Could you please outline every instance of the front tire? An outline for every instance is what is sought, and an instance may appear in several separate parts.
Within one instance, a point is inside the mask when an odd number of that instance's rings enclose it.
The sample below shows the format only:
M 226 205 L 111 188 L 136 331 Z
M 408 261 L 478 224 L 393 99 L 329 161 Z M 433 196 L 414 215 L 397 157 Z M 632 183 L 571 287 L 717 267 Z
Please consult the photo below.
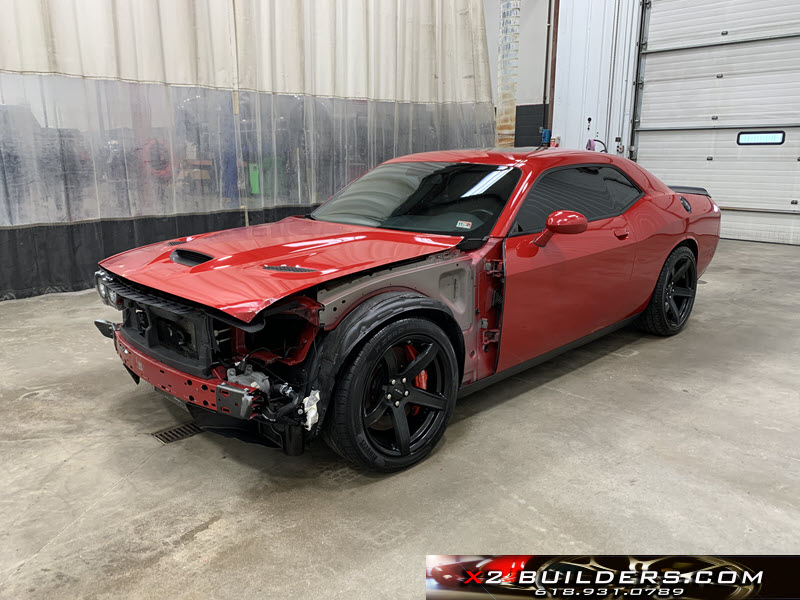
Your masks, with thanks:
M 345 458 L 374 470 L 388 472 L 404 469 L 418 462 L 428 455 L 441 438 L 455 406 L 459 369 L 455 353 L 447 335 L 432 322 L 419 318 L 403 318 L 382 328 L 355 351 L 343 368 L 337 381 L 330 417 L 323 431 L 323 437 L 334 450 Z
M 642 329 L 652 334 L 663 336 L 675 335 L 683 329 L 691 313 L 696 295 L 697 281 L 696 261 L 693 252 L 684 245 L 672 250 L 661 271 L 654 292 L 647 307 L 638 321 Z

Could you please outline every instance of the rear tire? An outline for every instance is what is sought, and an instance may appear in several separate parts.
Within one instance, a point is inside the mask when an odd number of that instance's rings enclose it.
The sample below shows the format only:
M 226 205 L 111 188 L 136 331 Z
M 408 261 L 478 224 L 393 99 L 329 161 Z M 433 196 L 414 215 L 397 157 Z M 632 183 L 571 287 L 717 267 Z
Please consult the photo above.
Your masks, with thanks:
M 338 378 L 328 419 L 323 430 L 323 437 L 331 448 L 345 458 L 376 471 L 389 472 L 404 469 L 420 461 L 429 454 L 441 438 L 455 406 L 459 369 L 455 353 L 447 335 L 432 322 L 419 318 L 403 318 L 382 328 L 357 349 L 344 366 Z
M 640 328 L 654 335 L 669 336 L 677 334 L 684 328 L 692 310 L 696 293 L 697 281 L 696 262 L 693 252 L 684 245 L 674 249 L 667 259 L 662 269 L 649 304 L 638 320 Z

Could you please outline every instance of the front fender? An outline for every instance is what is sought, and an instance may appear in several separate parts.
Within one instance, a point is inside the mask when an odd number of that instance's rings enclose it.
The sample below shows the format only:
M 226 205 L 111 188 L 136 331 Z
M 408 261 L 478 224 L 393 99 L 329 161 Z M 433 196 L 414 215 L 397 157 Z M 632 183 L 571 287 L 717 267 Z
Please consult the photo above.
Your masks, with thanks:
M 320 421 L 323 418 L 335 386 L 337 375 L 352 351 L 372 333 L 387 323 L 409 313 L 422 313 L 430 317 L 441 326 L 453 343 L 460 365 L 459 382 L 463 374 L 464 350 L 463 338 L 451 310 L 441 302 L 414 291 L 387 291 L 366 299 L 348 313 L 337 326 L 322 339 L 318 354 L 316 375 L 311 378 L 316 380 L 312 387 L 321 390 L 321 397 L 324 403 L 323 409 L 320 413 Z

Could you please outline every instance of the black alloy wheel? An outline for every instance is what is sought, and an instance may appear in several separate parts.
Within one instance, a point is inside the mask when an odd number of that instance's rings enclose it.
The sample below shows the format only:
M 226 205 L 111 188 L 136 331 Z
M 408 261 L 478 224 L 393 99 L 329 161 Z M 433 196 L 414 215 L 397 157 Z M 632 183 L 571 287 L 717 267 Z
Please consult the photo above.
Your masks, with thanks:
M 422 335 L 408 335 L 387 349 L 373 367 L 368 386 L 364 393 L 362 408 L 365 430 L 371 442 L 388 454 L 405 456 L 425 444 L 436 431 L 438 422 L 444 418 L 447 399 L 443 392 L 444 383 L 443 378 L 444 363 L 437 341 Z
M 679 258 L 671 268 L 667 279 L 668 283 L 664 290 L 664 309 L 669 326 L 680 329 L 687 320 L 693 304 L 696 291 L 696 274 L 693 256 L 683 256 Z
M 682 246 L 673 250 L 667 259 L 662 269 L 649 304 L 639 319 L 640 326 L 646 331 L 658 335 L 667 336 L 676 334 L 686 325 L 694 304 L 697 286 L 696 260 L 693 252 L 688 247 Z
M 331 418 L 327 425 L 325 438 L 334 449 L 346 458 L 377 470 L 392 471 L 408 467 L 425 457 L 441 438 L 454 408 L 459 371 L 452 345 L 442 330 L 428 320 L 409 318 L 391 323 L 371 337 L 345 367 L 338 381 Z

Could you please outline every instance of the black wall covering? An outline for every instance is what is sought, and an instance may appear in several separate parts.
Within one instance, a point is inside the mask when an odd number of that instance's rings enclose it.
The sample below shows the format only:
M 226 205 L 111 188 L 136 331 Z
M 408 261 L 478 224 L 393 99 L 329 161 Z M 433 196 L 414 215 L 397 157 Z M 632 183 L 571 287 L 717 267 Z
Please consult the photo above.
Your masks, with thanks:
M 164 240 L 195 234 L 244 226 L 244 213 L 238 209 L 211 213 L 101 220 L 5 228 L 0 228 L 0 300 L 30 297 L 40 294 L 88 289 L 94 285 L 93 278 L 99 260 L 129 249 Z M 275 221 L 289 216 L 308 213 L 316 207 L 311 205 L 301 206 L 295 205 L 248 211 L 250 226 Z
M 546 127 L 547 121 L 548 104 L 539 104 L 537 105 L 517 105 L 516 110 L 515 141 L 515 146 L 519 147 L 540 146 L 542 139 L 541 128 Z

